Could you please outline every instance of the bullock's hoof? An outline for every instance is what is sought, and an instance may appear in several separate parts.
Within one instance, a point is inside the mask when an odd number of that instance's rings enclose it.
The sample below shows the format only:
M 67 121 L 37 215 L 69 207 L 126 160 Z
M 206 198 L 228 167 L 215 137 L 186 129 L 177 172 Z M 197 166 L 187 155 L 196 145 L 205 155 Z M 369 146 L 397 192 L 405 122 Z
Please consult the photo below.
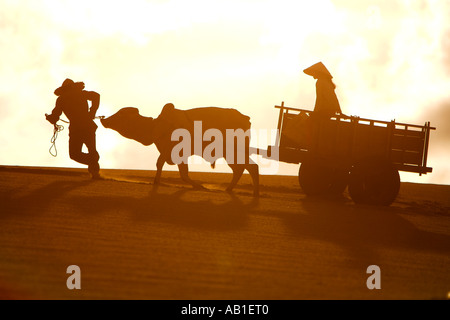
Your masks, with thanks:
M 233 188 L 227 187 L 226 190 L 227 193 L 233 193 Z
M 92 173 L 91 175 L 91 179 L 94 180 L 105 180 L 105 178 L 98 173 Z
M 200 184 L 194 184 L 193 187 L 195 190 L 208 190 L 207 188 Z

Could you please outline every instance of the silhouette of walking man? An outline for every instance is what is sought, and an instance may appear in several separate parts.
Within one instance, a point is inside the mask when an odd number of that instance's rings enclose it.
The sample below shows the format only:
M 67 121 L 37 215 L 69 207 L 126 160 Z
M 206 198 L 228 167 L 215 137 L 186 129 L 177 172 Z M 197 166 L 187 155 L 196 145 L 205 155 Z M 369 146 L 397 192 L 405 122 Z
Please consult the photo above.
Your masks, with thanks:
M 65 79 L 61 86 L 54 91 L 54 95 L 58 96 L 55 107 L 50 115 L 46 115 L 46 119 L 55 126 L 63 111 L 70 121 L 69 130 L 69 154 L 71 159 L 83 164 L 88 165 L 88 170 L 93 179 L 100 179 L 99 154 L 96 149 L 96 138 L 95 134 L 97 127 L 94 121 L 95 115 L 99 107 L 100 100 L 100 96 L 97 92 L 84 90 L 85 86 L 83 82 L 75 82 L 70 79 Z M 87 147 L 88 153 L 82 152 L 83 143 Z M 91 106 L 89 109 L 89 101 L 91 101 Z

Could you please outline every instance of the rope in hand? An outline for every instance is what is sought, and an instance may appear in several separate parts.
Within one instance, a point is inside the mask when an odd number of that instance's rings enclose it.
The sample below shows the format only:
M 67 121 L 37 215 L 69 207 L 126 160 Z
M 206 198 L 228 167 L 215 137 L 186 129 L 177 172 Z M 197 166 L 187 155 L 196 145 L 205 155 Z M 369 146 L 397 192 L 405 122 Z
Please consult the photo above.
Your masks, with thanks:
M 51 143 L 51 147 L 49 148 L 49 152 L 53 157 L 57 157 L 57 153 L 56 142 L 58 135 L 58 133 L 64 130 L 64 126 L 63 125 L 59 125 L 55 123 L 54 126 L 53 135 L 50 141 Z M 106 118 L 103 116 L 98 116 L 93 119 L 97 119 L 95 118 L 101 119 Z M 69 123 L 69 121 L 66 121 L 62 119 L 58 119 L 61 121 L 65 123 Z M 54 150 L 54 153 L 51 151 Z
M 50 141 L 51 143 L 51 147 L 49 148 L 49 152 L 53 157 L 57 157 L 56 138 L 57 140 L 58 134 L 58 133 L 64 130 L 64 126 L 63 125 L 59 125 L 55 123 L 54 126 L 53 135 Z M 68 123 L 70 122 L 60 119 L 62 121 L 66 123 Z M 52 151 L 54 148 L 54 154 Z

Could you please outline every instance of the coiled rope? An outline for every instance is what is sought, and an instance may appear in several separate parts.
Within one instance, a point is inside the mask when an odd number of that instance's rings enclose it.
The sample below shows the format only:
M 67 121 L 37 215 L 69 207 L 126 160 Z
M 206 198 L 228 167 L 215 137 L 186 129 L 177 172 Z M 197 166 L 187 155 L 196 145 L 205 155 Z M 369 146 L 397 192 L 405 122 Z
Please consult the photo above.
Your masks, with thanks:
M 57 157 L 57 153 L 56 142 L 58 135 L 58 133 L 64 130 L 64 126 L 62 125 L 54 124 L 53 136 L 52 137 L 50 141 L 51 143 L 51 147 L 49 148 L 49 152 L 53 157 Z M 97 116 L 93 119 L 103 119 L 106 117 L 104 116 Z M 68 124 L 70 122 L 62 119 L 60 119 L 58 120 Z M 51 151 L 54 150 L 54 152 Z
M 51 143 L 51 147 L 49 148 L 49 152 L 53 157 L 57 157 L 57 153 L 56 142 L 58 135 L 58 133 L 64 130 L 64 126 L 62 125 L 54 124 L 53 136 L 52 137 L 50 141 Z M 69 123 L 70 122 L 60 119 L 60 121 L 67 123 Z M 54 150 L 54 153 L 51 151 Z

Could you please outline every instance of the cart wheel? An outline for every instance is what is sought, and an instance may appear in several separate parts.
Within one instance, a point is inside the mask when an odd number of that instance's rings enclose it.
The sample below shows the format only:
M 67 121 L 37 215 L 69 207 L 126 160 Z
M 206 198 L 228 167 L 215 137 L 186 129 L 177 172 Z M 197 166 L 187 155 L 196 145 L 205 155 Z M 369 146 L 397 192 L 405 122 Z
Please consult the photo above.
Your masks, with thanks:
M 301 164 L 299 171 L 299 183 L 305 194 L 310 195 L 318 195 L 327 193 L 338 194 L 343 192 L 347 186 L 348 180 L 348 174 L 345 170 L 332 168 L 318 165 L 310 162 L 306 162 Z
M 331 184 L 329 188 L 329 192 L 333 194 L 342 194 L 345 190 L 347 187 L 349 180 L 349 174 L 348 170 L 341 169 L 337 168 L 339 169 L 334 169 L 332 173 L 332 180 Z
M 387 206 L 393 203 L 397 196 L 400 188 L 400 177 L 397 169 L 394 168 L 392 164 L 386 161 L 375 161 L 370 161 L 355 165 L 350 173 L 349 190 L 349 194 L 355 203 L 362 204 L 383 205 Z
M 310 195 L 316 195 L 325 193 L 329 189 L 330 181 L 328 173 L 326 169 L 322 167 L 312 163 L 302 163 L 299 170 L 299 183 L 305 194 Z

